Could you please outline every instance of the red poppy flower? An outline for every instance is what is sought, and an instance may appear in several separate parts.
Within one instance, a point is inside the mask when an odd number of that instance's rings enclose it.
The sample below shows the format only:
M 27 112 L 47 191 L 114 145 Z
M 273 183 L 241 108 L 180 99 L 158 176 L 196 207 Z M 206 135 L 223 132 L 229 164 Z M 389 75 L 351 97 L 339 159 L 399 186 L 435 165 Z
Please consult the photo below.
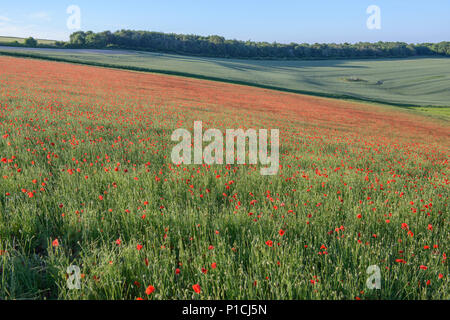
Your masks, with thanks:
M 195 293 L 199 294 L 201 292 L 201 288 L 199 284 L 194 284 L 192 287 L 195 292 Z
M 154 292 L 155 288 L 153 287 L 155 286 L 149 285 L 146 289 L 145 293 L 148 295 L 149 295 Z

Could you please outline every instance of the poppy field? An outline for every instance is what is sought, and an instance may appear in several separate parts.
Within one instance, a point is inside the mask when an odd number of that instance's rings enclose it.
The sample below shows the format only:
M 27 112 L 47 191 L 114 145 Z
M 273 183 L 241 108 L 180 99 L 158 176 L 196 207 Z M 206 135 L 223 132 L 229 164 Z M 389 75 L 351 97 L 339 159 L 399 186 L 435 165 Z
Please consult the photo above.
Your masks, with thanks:
M 450 127 L 448 122 L 395 107 L 342 101 L 211 81 L 71 64 L 0 56 L 0 299 L 362 299 L 450 299 L 448 258 L 449 232 L 448 212 Z M 202 121 L 204 129 L 280 129 L 280 158 L 278 174 L 272 176 L 261 176 L 258 165 L 174 165 L 171 160 L 171 133 L 178 128 L 193 129 L 194 121 Z M 381 287 L 373 290 L 367 287 L 369 266 L 379 267 Z M 75 275 L 79 285 L 75 288 L 69 286 Z
M 0 46 L 0 55 L 21 56 L 99 66 L 175 75 L 248 85 L 297 93 L 343 99 L 384 103 L 411 109 L 429 115 L 436 115 L 450 119 L 450 91 L 450 57 L 421 57 L 381 59 L 273 60 L 260 60 L 201 57 L 171 54 L 125 50 L 77 49 L 26 48 Z

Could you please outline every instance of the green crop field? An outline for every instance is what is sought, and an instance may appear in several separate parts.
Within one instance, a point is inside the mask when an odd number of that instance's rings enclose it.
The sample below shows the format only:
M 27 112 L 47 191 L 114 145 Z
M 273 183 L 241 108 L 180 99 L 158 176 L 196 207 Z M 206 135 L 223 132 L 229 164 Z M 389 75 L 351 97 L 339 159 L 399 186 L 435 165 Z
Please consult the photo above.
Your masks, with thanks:
M 0 53 L 19 54 L 112 67 L 127 68 L 144 71 L 150 71 L 191 76 L 253 85 L 302 93 L 341 98 L 348 98 L 390 104 L 405 107 L 420 107 L 416 110 L 446 118 L 450 115 L 449 108 L 437 108 L 450 106 L 450 58 L 418 58 L 396 59 L 352 60 L 305 60 L 297 61 L 253 60 L 223 59 L 143 52 L 117 50 L 59 49 L 42 49 L 10 48 L 0 47 Z
M 3 43 L 11 43 L 16 41 L 19 43 L 24 43 L 25 39 L 26 38 L 16 37 L 12 37 L 0 36 L 0 44 Z M 36 39 L 38 42 L 38 44 L 42 44 L 51 45 L 55 43 L 55 40 L 40 39 Z

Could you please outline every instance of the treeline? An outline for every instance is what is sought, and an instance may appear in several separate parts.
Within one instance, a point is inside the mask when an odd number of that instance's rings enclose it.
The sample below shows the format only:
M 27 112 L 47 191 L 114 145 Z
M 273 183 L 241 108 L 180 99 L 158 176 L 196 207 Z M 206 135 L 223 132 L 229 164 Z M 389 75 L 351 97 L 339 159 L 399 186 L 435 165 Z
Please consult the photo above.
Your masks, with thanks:
M 113 48 L 154 51 L 192 55 L 199 55 L 213 57 L 238 58 L 269 59 L 339 58 L 394 57 L 406 57 L 432 55 L 450 56 L 450 42 L 411 44 L 400 42 L 381 42 L 371 43 L 367 42 L 335 44 L 321 44 L 293 43 L 287 44 L 233 40 L 229 40 L 217 35 L 207 36 L 189 35 L 143 31 L 121 30 L 113 33 L 109 31 L 95 33 L 91 31 L 86 32 L 80 31 L 71 34 L 69 42 L 56 42 L 55 45 L 59 47 L 82 48 Z

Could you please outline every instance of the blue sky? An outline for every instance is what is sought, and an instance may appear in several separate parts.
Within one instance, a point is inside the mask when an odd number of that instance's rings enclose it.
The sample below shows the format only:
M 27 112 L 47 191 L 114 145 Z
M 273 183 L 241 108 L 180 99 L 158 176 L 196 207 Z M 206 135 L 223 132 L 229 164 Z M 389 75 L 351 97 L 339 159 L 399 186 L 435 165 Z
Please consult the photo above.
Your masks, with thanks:
M 0 5 L 0 35 L 25 37 L 30 36 L 47 39 L 66 40 L 73 31 L 68 29 L 66 23 L 69 16 L 66 12 L 68 5 L 78 5 L 81 11 L 81 30 L 99 31 L 125 29 L 145 30 L 205 35 L 216 34 L 233 39 L 287 43 L 292 42 L 329 42 L 386 41 L 425 42 L 450 41 L 450 0 L 444 0 L 311 0 L 186 0 L 142 1 L 134 0 L 120 1 L 92 0 L 88 1 L 82 0 L 13 1 L 1 0 Z M 378 5 L 381 10 L 381 30 L 369 30 L 365 24 L 369 16 L 365 11 L 369 5 Z

